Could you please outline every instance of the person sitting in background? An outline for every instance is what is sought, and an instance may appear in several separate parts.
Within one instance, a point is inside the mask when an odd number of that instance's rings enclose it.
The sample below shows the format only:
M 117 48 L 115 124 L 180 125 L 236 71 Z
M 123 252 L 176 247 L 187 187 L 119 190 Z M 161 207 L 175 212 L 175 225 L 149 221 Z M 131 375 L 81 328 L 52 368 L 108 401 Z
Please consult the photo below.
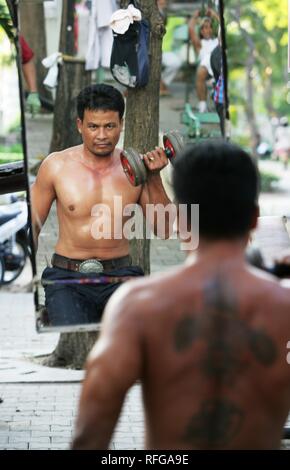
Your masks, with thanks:
M 197 29 L 198 19 L 200 16 L 200 11 L 196 10 L 189 22 L 189 34 L 194 47 L 195 51 L 199 58 L 199 65 L 197 70 L 196 83 L 196 89 L 198 100 L 199 100 L 198 107 L 199 112 L 207 112 L 207 106 L 206 102 L 207 98 L 207 93 L 206 82 L 208 78 L 213 77 L 213 72 L 211 67 L 210 58 L 212 52 L 219 43 L 217 37 L 214 37 L 213 24 L 213 18 L 219 22 L 219 18 L 216 12 L 212 9 L 208 8 L 206 12 L 207 16 L 202 19 L 199 29 L 199 34 L 197 34 Z
M 41 105 L 37 88 L 36 72 L 34 63 L 33 62 L 34 53 L 27 43 L 22 35 L 20 35 L 19 40 L 21 56 L 22 64 L 22 68 L 23 74 L 28 90 L 28 95 L 26 99 L 26 111 L 31 113 L 33 116 L 40 111 Z

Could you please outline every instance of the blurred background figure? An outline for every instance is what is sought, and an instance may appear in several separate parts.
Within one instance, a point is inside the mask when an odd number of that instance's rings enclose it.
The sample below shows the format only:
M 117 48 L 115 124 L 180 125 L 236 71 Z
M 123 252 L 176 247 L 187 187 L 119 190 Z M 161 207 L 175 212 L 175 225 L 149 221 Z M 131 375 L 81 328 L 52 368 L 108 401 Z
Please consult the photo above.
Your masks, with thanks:
M 28 90 L 28 94 L 26 100 L 26 111 L 31 113 L 33 116 L 40 111 L 41 105 L 37 88 L 36 71 L 35 66 L 33 61 L 34 53 L 25 40 L 23 36 L 20 35 L 19 39 L 23 74 Z
M 157 2 L 159 10 L 161 14 L 164 18 L 164 22 L 166 27 L 166 32 L 163 38 L 162 47 L 162 70 L 160 86 L 160 96 L 166 96 L 171 94 L 170 91 L 169 86 L 176 76 L 182 65 L 182 60 L 178 53 L 173 50 L 174 36 L 174 32 L 180 25 L 184 24 L 184 19 L 177 17 L 167 17 L 166 9 L 167 7 L 167 0 L 158 0 Z
M 207 89 L 206 80 L 214 76 L 211 66 L 210 59 L 212 51 L 218 46 L 218 38 L 214 36 L 213 20 L 219 22 L 218 14 L 212 9 L 208 7 L 205 17 L 201 18 L 199 10 L 196 10 L 189 22 L 189 34 L 195 50 L 195 52 L 199 59 L 199 64 L 196 77 L 196 89 L 198 100 L 199 100 L 198 107 L 199 112 L 207 112 Z
M 289 119 L 285 116 L 280 119 L 278 127 L 276 129 L 275 134 L 274 151 L 276 158 L 280 160 L 284 165 L 285 170 L 288 166 L 288 162 L 290 154 L 290 129 L 288 120 Z

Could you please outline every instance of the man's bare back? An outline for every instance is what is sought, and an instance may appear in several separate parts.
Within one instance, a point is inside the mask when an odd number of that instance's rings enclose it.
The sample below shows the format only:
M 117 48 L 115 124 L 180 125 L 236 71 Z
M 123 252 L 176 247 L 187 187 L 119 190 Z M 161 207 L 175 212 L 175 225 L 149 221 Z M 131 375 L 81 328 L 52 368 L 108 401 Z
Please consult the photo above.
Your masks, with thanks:
M 272 279 L 264 279 L 232 258 L 225 262 L 225 256 L 216 262 L 209 258 L 182 269 L 178 273 L 169 275 L 156 290 L 150 313 L 144 309 L 143 335 L 146 339 L 146 356 L 143 361 L 147 366 L 143 379 L 145 407 L 149 425 L 147 441 L 148 448 L 170 449 L 241 448 L 279 448 L 281 437 L 281 428 L 286 420 L 290 404 L 290 371 L 286 359 L 286 347 L 290 329 L 290 290 L 283 289 Z M 154 290 L 154 278 L 148 288 Z M 150 331 L 154 321 L 154 333 Z M 277 321 L 279 327 L 273 330 Z
M 91 354 L 87 380 L 94 381 L 94 400 L 84 388 L 81 406 L 85 407 L 87 413 L 93 413 L 93 402 L 98 403 L 104 414 L 108 413 L 106 425 L 111 424 L 111 415 L 108 408 L 115 410 L 123 393 L 138 379 L 142 380 L 144 403 L 148 427 L 146 431 L 146 449 L 199 449 L 278 448 L 281 440 L 281 431 L 290 406 L 290 370 L 286 360 L 286 347 L 290 330 L 290 289 L 283 288 L 274 279 L 244 265 L 242 256 L 235 256 L 234 250 L 227 251 L 218 246 L 219 257 L 214 252 L 167 274 L 129 283 L 117 292 L 111 300 L 104 319 L 104 328 L 100 339 Z M 106 433 L 102 428 L 101 423 L 96 421 L 97 434 L 92 433 L 89 448 L 106 448 L 108 444 Z M 100 447 L 95 447 L 94 439 L 100 439 Z M 96 367 L 99 373 L 97 377 L 93 377 Z M 81 442 L 76 441 L 76 448 L 81 447 Z M 116 374 L 122 369 L 121 377 Z M 80 417 L 79 428 L 83 424 Z

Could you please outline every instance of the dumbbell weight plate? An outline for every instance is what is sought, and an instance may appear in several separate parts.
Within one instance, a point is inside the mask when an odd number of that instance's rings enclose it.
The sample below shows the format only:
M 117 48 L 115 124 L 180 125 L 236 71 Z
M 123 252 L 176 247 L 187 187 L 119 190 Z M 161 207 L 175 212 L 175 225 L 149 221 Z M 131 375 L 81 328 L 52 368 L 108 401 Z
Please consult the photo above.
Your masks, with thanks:
M 127 149 L 122 151 L 120 157 L 122 166 L 127 177 L 130 182 L 133 186 L 137 186 L 141 185 L 145 183 L 147 179 L 147 173 L 146 168 L 138 152 L 132 148 Z
M 163 143 L 165 151 L 167 155 L 170 160 L 175 158 L 176 155 L 180 153 L 183 149 L 185 144 L 184 145 L 184 140 L 180 132 L 175 130 L 173 130 L 163 135 Z

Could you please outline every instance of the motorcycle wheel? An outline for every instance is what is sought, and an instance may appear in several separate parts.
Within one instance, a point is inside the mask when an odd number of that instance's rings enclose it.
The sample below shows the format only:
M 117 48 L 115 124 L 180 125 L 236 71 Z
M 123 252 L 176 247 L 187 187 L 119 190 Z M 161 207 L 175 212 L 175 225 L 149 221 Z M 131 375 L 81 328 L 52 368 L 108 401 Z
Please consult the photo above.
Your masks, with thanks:
M 19 277 L 23 270 L 26 263 L 27 254 L 26 249 L 26 244 L 22 241 L 23 240 L 17 239 L 14 244 L 13 254 L 19 257 L 21 261 L 21 263 L 14 269 L 7 269 L 5 266 L 5 259 L 4 262 L 4 273 L 3 278 L 1 282 L 2 285 L 6 285 L 11 283 Z

